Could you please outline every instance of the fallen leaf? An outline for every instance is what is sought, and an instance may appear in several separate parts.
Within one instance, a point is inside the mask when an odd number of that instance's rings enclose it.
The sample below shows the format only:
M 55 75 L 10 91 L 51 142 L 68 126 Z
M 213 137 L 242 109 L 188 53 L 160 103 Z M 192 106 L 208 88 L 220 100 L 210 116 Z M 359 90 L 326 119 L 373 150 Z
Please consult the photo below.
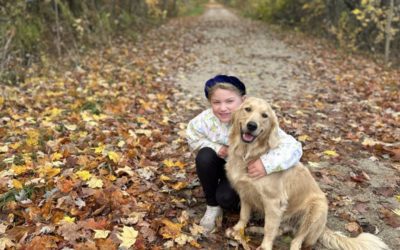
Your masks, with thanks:
M 83 170 L 76 172 L 76 176 L 77 174 L 79 178 L 85 181 L 91 178 L 92 176 L 89 171 Z
M 120 245 L 120 247 L 126 248 L 130 248 L 136 241 L 136 239 L 138 235 L 138 231 L 131 227 L 124 226 L 122 230 L 124 230 L 121 232 L 123 233 L 117 234 L 118 240 L 119 238 L 122 242 Z
M 356 222 L 349 222 L 351 223 L 347 223 L 345 226 L 346 230 L 353 233 L 355 232 L 359 232 L 360 231 L 360 227 L 358 223 Z
M 95 231 L 94 239 L 103 239 L 107 238 L 110 232 L 109 230 L 96 230 L 95 228 L 94 233 Z
M 91 188 L 99 188 L 103 187 L 103 182 L 102 180 L 95 177 L 93 177 L 88 181 L 87 182 L 88 186 Z

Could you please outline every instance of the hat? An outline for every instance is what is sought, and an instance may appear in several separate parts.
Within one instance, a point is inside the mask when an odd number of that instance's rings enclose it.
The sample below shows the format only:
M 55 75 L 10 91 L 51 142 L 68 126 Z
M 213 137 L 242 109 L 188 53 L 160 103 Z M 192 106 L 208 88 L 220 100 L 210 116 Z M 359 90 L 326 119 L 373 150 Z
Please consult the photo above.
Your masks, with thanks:
M 218 83 L 225 83 L 230 84 L 234 86 L 240 91 L 241 95 L 245 95 L 246 93 L 246 88 L 244 84 L 237 78 L 233 76 L 222 75 L 218 75 L 213 78 L 209 79 L 205 84 L 205 88 L 204 89 L 206 98 L 210 97 L 208 95 L 208 93 L 209 89 L 214 86 Z

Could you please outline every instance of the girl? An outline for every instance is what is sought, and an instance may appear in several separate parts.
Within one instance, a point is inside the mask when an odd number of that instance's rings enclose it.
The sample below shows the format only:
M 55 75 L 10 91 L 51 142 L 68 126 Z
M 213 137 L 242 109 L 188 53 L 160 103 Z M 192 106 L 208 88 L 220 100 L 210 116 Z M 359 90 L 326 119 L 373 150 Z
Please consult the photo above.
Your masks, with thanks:
M 240 202 L 238 194 L 231 187 L 227 179 L 224 167 L 228 153 L 228 136 L 233 112 L 238 109 L 246 96 L 246 89 L 244 84 L 237 78 L 233 76 L 222 75 L 218 75 L 210 79 L 205 83 L 205 95 L 212 107 L 204 111 L 190 121 L 186 132 L 187 140 L 192 150 L 198 150 L 196 158 L 196 170 L 205 195 L 207 206 L 205 214 L 200 221 L 200 225 L 208 232 L 210 233 L 215 227 L 217 217 L 222 217 L 222 208 L 227 209 L 232 209 L 237 208 Z M 279 133 L 281 144 L 276 148 L 270 151 L 259 159 L 250 163 L 247 168 L 249 176 L 253 178 L 259 178 L 278 171 L 283 171 L 291 167 L 300 160 L 302 153 L 301 144 L 291 136 L 279 129 Z

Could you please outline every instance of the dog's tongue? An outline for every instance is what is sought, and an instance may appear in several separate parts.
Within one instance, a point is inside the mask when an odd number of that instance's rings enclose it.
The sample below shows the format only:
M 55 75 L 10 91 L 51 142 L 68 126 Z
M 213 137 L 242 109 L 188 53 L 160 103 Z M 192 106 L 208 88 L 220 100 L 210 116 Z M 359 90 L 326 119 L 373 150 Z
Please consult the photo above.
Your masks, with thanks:
M 254 138 L 254 136 L 248 133 L 244 133 L 243 136 L 243 140 L 249 142 L 253 140 Z

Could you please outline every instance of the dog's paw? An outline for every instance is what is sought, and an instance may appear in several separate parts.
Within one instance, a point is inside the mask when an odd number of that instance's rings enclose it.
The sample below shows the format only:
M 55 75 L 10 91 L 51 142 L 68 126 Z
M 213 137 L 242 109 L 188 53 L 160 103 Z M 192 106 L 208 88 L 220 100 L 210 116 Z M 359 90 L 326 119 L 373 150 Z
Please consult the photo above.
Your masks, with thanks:
M 225 235 L 226 237 L 231 238 L 235 238 L 236 233 L 234 229 L 232 228 L 228 228 L 227 230 L 226 228 Z

